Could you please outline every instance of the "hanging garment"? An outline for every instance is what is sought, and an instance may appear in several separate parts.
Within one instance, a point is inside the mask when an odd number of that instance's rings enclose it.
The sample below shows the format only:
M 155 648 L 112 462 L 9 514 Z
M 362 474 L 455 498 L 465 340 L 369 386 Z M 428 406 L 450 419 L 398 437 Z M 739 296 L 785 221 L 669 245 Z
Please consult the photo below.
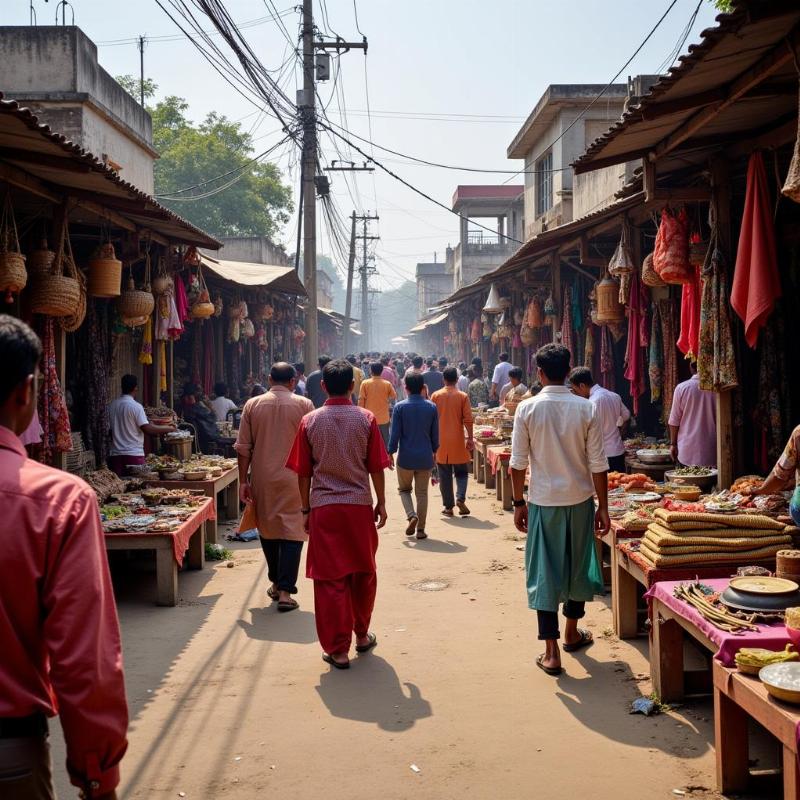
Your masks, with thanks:
M 183 325 L 180 319 L 178 311 L 173 293 L 167 293 L 168 302 L 168 310 L 167 329 L 168 337 L 172 339 L 178 339 L 184 331 Z
M 662 421 L 666 421 L 669 417 L 675 388 L 677 384 L 677 354 L 675 344 L 675 307 L 671 298 L 659 301 L 659 314 L 661 321 L 663 352 L 663 377 L 662 394 L 663 400 Z
M 759 331 L 765 324 L 781 294 L 781 287 L 777 263 L 773 216 L 762 153 L 756 150 L 749 158 L 745 202 L 731 293 L 731 305 L 745 325 L 745 338 L 751 349 L 756 347 Z
M 649 299 L 648 292 L 637 272 L 630 277 L 629 313 L 628 318 L 628 337 L 625 360 L 625 377 L 629 382 L 634 414 L 638 414 L 639 406 L 639 399 L 645 390 L 644 349 L 648 346 L 649 332 L 647 325 L 647 310 Z
M 561 344 L 567 348 L 570 352 L 570 363 L 575 365 L 575 355 L 572 326 L 572 316 L 571 291 L 570 287 L 566 287 L 564 291 L 561 334 Z
M 166 340 L 169 336 L 170 300 L 168 293 L 165 293 L 158 296 L 156 300 L 155 315 L 154 338 L 157 340 Z
M 600 369 L 601 373 L 601 385 L 607 389 L 613 391 L 615 387 L 612 333 L 608 326 L 604 324 L 601 329 Z
M 54 329 L 54 318 L 46 317 L 44 321 L 44 329 L 42 337 L 42 353 L 43 375 L 39 401 L 39 419 L 43 430 L 42 439 L 42 458 L 45 463 L 52 464 L 57 453 L 68 452 L 72 449 L 71 429 L 67 407 L 57 372 Z
M 677 341 L 677 347 L 686 357 L 696 361 L 699 348 L 700 314 L 701 291 L 700 286 L 700 267 L 690 267 L 691 277 L 690 282 L 683 283 L 681 299 L 681 313 L 679 337 Z
M 712 230 L 712 237 L 704 266 L 701 273 L 703 281 L 701 299 L 699 344 L 698 357 L 698 372 L 701 388 L 708 391 L 725 391 L 738 386 L 738 379 L 735 355 L 732 338 L 731 325 L 728 309 L 727 272 L 724 254 L 720 250 L 716 232 Z
M 584 358 L 583 363 L 587 368 L 592 369 L 595 346 L 594 337 L 594 327 L 592 324 L 588 324 L 586 328 Z
M 150 366 L 153 362 L 152 356 L 153 350 L 153 323 L 152 316 L 149 316 L 144 326 L 142 339 L 138 356 L 139 363 Z
M 648 373 L 650 384 L 651 402 L 658 402 L 661 398 L 662 393 L 664 360 L 661 320 L 657 303 L 652 303 L 651 332 L 648 359 Z
M 166 344 L 165 340 L 160 340 L 159 345 L 159 392 L 163 392 L 167 391 L 167 383 Z
M 183 281 L 179 275 L 174 275 L 174 291 L 175 301 L 178 318 L 182 324 L 190 320 L 190 309 L 185 287 Z

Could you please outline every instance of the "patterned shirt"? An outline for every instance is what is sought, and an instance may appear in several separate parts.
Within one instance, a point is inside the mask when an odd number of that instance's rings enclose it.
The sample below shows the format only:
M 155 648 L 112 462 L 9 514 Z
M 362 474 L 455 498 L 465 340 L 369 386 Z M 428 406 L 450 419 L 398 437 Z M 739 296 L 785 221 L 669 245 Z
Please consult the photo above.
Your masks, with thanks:
M 489 390 L 484 380 L 480 378 L 476 378 L 470 382 L 467 391 L 470 401 L 471 407 L 476 407 L 480 404 L 489 404 Z
M 794 479 L 796 485 L 800 485 L 800 462 L 798 462 L 798 453 L 800 453 L 800 424 L 792 432 L 781 456 L 778 460 L 773 469 L 773 475 L 788 485 Z
M 354 406 L 348 398 L 329 398 L 322 407 L 313 411 L 302 419 L 286 467 L 301 476 L 312 478 L 310 501 L 311 509 L 334 504 L 355 505 L 373 505 L 369 479 L 370 474 L 380 472 L 391 464 L 374 415 L 366 409 Z

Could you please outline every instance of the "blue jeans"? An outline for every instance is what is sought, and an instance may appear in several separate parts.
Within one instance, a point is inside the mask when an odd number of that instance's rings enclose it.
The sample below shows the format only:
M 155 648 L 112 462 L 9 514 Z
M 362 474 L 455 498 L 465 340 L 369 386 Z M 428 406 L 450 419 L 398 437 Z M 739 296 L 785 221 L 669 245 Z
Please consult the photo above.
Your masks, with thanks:
M 468 463 L 458 464 L 448 464 L 438 463 L 438 472 L 440 484 L 440 489 L 444 507 L 451 510 L 455 505 L 456 501 L 465 501 L 468 481 Z M 453 479 L 454 475 L 456 484 L 456 494 L 455 499 L 453 493 Z

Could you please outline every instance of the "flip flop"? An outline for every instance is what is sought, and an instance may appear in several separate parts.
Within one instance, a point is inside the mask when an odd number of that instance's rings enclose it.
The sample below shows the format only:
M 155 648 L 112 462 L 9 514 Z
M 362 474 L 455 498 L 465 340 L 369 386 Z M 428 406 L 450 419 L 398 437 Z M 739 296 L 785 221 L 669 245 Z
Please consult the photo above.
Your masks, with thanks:
M 590 646 L 593 642 L 593 636 L 591 632 L 585 629 L 578 629 L 580 636 L 579 640 L 571 644 L 563 644 L 562 649 L 566 652 L 575 652 L 583 648 Z
M 357 653 L 363 654 L 369 651 L 374 648 L 377 644 L 377 638 L 374 633 L 370 632 L 368 635 L 369 642 L 365 645 L 357 645 L 355 649 Z
M 288 612 L 299 608 L 299 604 L 295 600 L 291 599 L 288 601 L 282 601 L 278 603 L 278 611 L 282 613 Z
M 269 587 L 266 592 L 267 596 L 273 601 L 278 601 L 279 592 L 271 587 Z
M 334 667 L 335 669 L 345 670 L 350 668 L 350 664 L 349 660 L 346 662 L 340 663 L 333 659 L 332 656 L 326 653 L 322 653 L 322 660 Z
M 547 674 L 552 676 L 556 676 L 560 675 L 564 670 L 560 667 L 557 668 L 553 667 L 548 667 L 544 665 L 545 654 L 541 654 L 541 655 L 537 657 L 536 662 L 537 666 L 541 669 Z

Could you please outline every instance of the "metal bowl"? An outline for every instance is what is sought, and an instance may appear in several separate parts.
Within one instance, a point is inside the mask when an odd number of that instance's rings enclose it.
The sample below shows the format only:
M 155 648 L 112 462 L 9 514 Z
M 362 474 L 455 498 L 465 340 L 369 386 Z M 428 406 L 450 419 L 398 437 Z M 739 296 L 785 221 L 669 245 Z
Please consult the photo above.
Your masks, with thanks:
M 640 462 L 650 464 L 669 464 L 674 463 L 668 448 L 660 450 L 655 450 L 641 449 L 636 451 L 636 457 Z
M 672 483 L 697 486 L 702 490 L 706 490 L 710 489 L 716 484 L 718 473 L 716 469 L 711 469 L 709 475 L 677 475 L 675 470 L 670 470 L 665 473 L 665 480 Z
M 729 586 L 720 597 L 721 603 L 734 610 L 748 612 L 783 612 L 786 608 L 800 604 L 800 589 L 782 594 L 756 594 L 738 590 L 734 587 Z

